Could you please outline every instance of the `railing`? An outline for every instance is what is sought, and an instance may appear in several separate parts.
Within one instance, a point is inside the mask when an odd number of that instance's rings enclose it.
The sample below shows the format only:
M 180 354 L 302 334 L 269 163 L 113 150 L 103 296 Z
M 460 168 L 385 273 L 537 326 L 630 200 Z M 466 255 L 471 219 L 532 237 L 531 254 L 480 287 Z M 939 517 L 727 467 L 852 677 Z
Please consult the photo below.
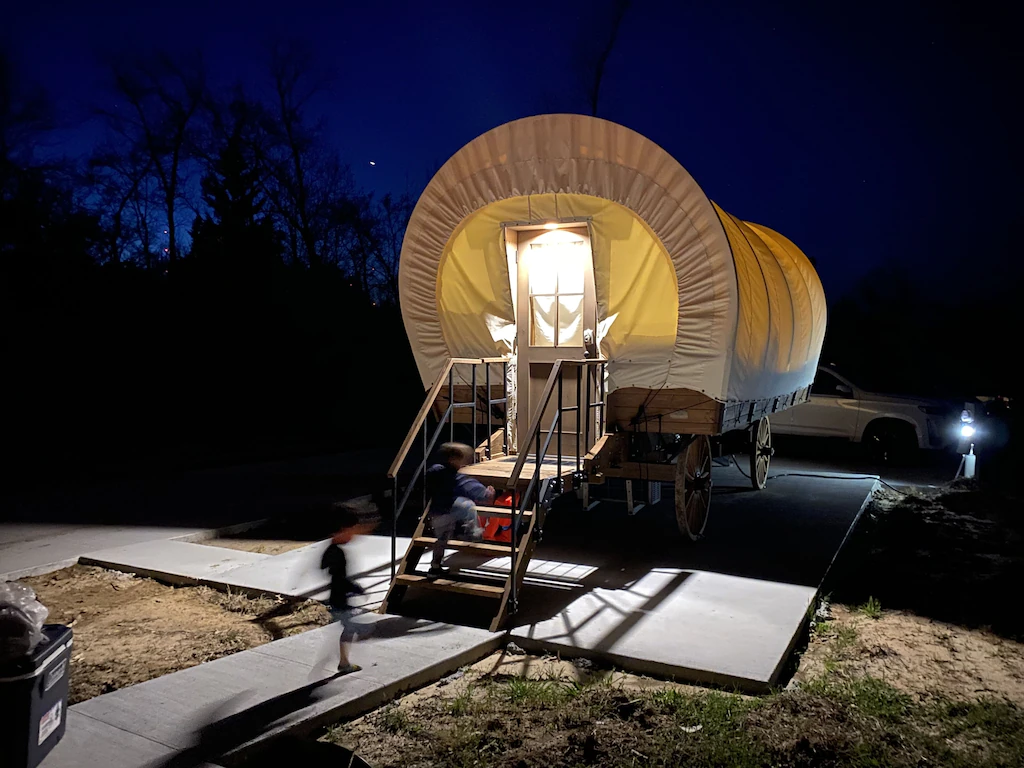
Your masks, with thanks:
M 591 417 L 592 410 L 597 410 L 600 415 L 595 426 L 595 442 L 604 433 L 607 407 L 605 385 L 607 360 L 603 359 L 589 360 L 566 360 L 557 360 L 551 370 L 527 435 L 518 441 L 518 459 L 505 487 L 512 490 L 513 500 L 511 515 L 511 579 L 510 608 L 513 613 L 517 610 L 517 586 L 516 582 L 518 537 L 519 525 L 528 505 L 533 503 L 535 507 L 540 504 L 540 483 L 541 467 L 553 438 L 557 433 L 556 450 L 556 474 L 557 492 L 563 492 L 563 442 L 562 417 L 564 413 L 575 412 L 575 475 L 578 480 L 583 468 L 583 449 L 589 451 L 591 447 L 590 432 L 593 421 Z M 529 449 L 531 443 L 535 443 L 533 475 L 517 504 L 515 489 L 527 462 L 530 458 Z M 576 369 L 576 405 L 564 406 L 564 369 Z M 552 396 L 557 389 L 558 405 L 552 417 L 546 438 L 541 442 L 543 420 Z M 597 370 L 598 401 L 591 402 L 591 369 Z M 584 377 L 586 381 L 584 399 Z
M 396 574 L 397 544 L 397 526 L 398 520 L 416 484 L 414 479 L 419 476 L 424 495 L 423 504 L 425 509 L 426 503 L 425 474 L 430 456 L 447 423 L 449 429 L 449 440 L 454 441 L 454 413 L 457 408 L 472 407 L 472 425 L 474 447 L 478 436 L 478 367 L 484 365 L 485 393 L 484 402 L 487 414 L 487 432 L 486 452 L 489 459 L 493 429 L 493 407 L 500 404 L 506 406 L 503 444 L 506 454 L 508 450 L 507 407 L 507 370 L 508 360 L 504 358 L 457 358 L 450 360 L 427 394 L 422 406 L 388 472 L 388 478 L 392 480 L 392 492 L 394 502 L 391 543 L 391 578 L 393 583 Z M 421 430 L 423 439 L 423 457 L 400 501 L 398 494 L 398 475 L 407 458 L 417 435 Z M 460 365 L 471 366 L 470 382 L 472 398 L 469 402 L 455 402 L 455 368 Z M 428 438 L 427 420 L 445 383 L 448 384 L 449 405 L 439 419 L 433 434 Z M 491 365 L 502 365 L 502 398 L 491 399 Z

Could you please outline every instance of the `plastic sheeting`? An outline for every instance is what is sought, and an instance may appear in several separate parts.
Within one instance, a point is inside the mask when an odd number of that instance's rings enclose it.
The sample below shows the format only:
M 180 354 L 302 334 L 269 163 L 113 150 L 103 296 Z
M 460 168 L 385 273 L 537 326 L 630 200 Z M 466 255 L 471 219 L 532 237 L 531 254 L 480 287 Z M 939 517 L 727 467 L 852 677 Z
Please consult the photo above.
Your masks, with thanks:
M 790 393 L 812 382 L 825 329 L 825 304 L 821 284 L 809 261 L 792 242 L 768 228 L 738 221 L 710 201 L 689 174 L 660 147 L 627 128 L 595 118 L 572 115 L 546 115 L 508 123 L 470 142 L 444 165 L 425 190 L 414 211 L 403 244 L 399 280 L 403 319 L 425 388 L 431 385 L 449 358 L 509 355 L 515 339 L 514 265 L 501 223 L 586 217 L 591 227 L 601 352 L 609 361 L 609 387 L 688 388 L 722 401 L 753 400 Z

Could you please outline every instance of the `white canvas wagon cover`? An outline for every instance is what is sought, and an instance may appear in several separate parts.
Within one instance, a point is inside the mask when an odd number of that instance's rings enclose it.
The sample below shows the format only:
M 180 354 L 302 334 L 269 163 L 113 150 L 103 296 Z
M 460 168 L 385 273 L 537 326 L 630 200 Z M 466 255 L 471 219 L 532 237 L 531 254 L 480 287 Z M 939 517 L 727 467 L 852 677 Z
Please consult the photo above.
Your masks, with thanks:
M 431 386 L 450 358 L 491 357 L 510 354 L 515 337 L 515 315 L 503 223 L 586 217 L 591 227 L 601 354 L 609 360 L 609 388 L 691 389 L 723 402 L 756 400 L 792 393 L 812 383 L 825 331 L 826 307 L 821 283 L 810 261 L 792 242 L 769 228 L 736 219 L 711 202 L 688 172 L 662 148 L 628 128 L 593 117 L 559 114 L 520 119 L 491 130 L 463 147 L 437 172 L 418 201 L 404 237 L 398 284 L 404 323 L 424 386 Z

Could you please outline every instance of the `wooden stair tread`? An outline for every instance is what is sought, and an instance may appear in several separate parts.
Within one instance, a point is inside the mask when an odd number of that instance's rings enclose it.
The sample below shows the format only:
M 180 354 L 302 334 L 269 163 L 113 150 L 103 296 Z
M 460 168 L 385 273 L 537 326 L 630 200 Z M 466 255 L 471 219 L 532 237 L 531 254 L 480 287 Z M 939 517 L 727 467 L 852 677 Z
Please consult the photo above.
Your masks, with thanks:
M 512 514 L 512 510 L 506 507 L 484 506 L 478 505 L 476 508 L 479 515 L 487 517 L 494 517 L 511 518 Z M 526 510 L 521 513 L 524 519 L 531 517 L 534 515 L 533 510 Z
M 408 586 L 415 586 L 491 598 L 501 598 L 505 592 L 505 586 L 490 585 L 456 580 L 448 578 L 431 578 L 427 576 L 418 574 L 398 574 L 396 578 L 396 583 Z
M 510 555 L 512 550 L 510 545 L 506 544 L 497 544 L 482 542 L 475 542 L 456 540 L 447 541 L 446 548 L 468 551 L 473 551 L 497 555 Z M 436 537 L 421 536 L 413 539 L 414 546 L 433 547 L 437 540 Z

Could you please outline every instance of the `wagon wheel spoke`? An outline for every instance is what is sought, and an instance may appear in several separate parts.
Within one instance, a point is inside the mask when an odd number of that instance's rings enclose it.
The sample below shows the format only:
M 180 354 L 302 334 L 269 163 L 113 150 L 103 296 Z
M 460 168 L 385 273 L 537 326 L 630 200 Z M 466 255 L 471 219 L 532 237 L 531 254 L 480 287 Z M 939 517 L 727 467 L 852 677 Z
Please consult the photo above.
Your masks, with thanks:
M 677 464 L 676 477 L 676 511 L 677 523 L 681 532 L 693 540 L 697 540 L 702 534 L 707 521 L 712 488 L 711 473 L 712 462 L 709 438 L 705 436 L 698 436 L 690 443 Z
M 768 417 L 761 417 L 751 431 L 750 472 L 750 478 L 752 486 L 759 490 L 764 488 L 766 484 L 771 458 L 774 452 L 772 444 L 770 423 Z

